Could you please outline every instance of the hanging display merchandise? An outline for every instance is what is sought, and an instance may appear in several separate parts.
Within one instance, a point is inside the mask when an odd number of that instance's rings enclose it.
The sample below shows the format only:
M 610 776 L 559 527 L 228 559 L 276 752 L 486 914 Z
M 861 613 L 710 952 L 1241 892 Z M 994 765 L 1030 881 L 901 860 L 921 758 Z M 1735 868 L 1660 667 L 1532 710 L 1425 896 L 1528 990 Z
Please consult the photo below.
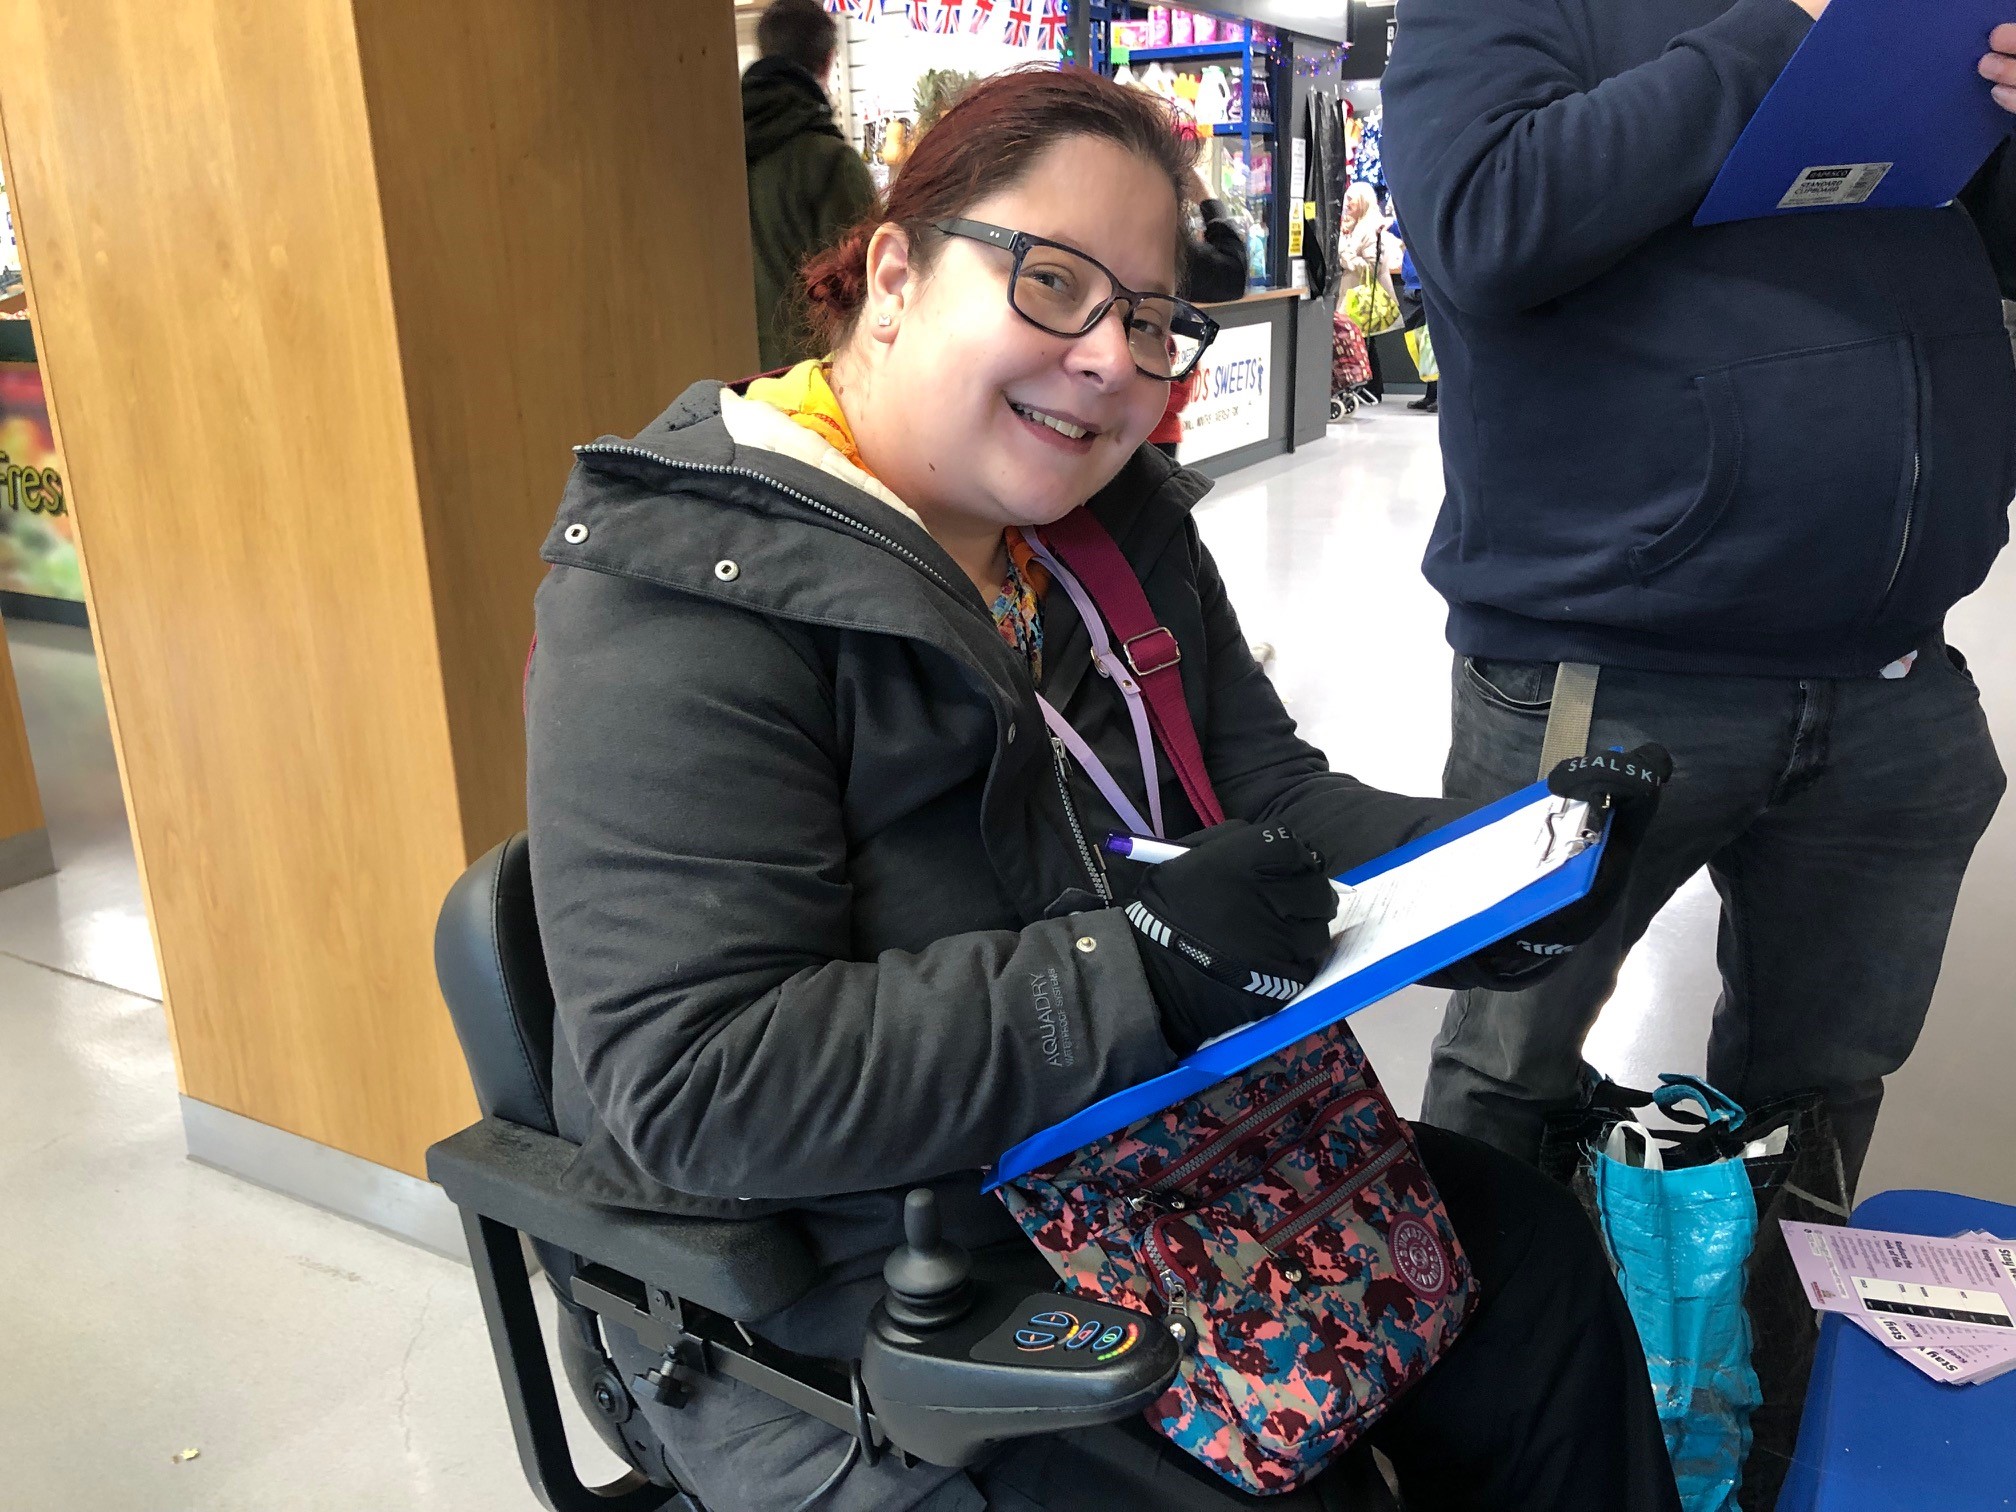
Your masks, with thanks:
M 1176 6 L 1114 4 L 1104 47 L 1114 79 L 1159 96 L 1204 144 L 1199 168 L 1212 195 L 1229 206 L 1247 241 L 1250 288 L 1260 292 L 1282 286 L 1289 280 L 1276 255 L 1277 134 L 1274 97 L 1277 34 L 1267 26 Z M 1294 217 L 1286 232 L 1294 242 Z
M 828 11 L 845 18 L 845 112 L 850 138 L 867 159 L 877 187 L 883 189 L 908 155 L 917 133 L 931 124 L 975 80 L 1014 68 L 1061 63 L 1070 25 L 1069 0 L 823 0 Z

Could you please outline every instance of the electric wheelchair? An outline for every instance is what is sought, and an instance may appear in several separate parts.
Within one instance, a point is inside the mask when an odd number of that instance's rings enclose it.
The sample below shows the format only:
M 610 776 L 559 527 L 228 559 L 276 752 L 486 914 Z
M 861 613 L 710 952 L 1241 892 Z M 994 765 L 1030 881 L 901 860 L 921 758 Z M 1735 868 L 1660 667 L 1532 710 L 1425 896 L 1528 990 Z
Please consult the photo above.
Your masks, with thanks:
M 478 859 L 449 891 L 436 928 L 436 970 L 485 1116 L 428 1151 L 427 1171 L 459 1208 L 522 1466 L 541 1503 L 556 1512 L 706 1512 L 697 1496 L 680 1484 L 639 1402 L 678 1408 L 713 1375 L 737 1379 L 851 1435 L 860 1456 L 967 1468 L 1012 1439 L 1119 1421 L 1138 1414 L 1164 1392 L 1181 1362 L 1179 1338 L 1142 1315 L 976 1275 L 963 1252 L 940 1239 L 932 1193 L 912 1191 L 904 1209 L 907 1243 L 891 1255 L 858 1362 L 809 1359 L 767 1344 L 750 1327 L 806 1294 L 815 1283 L 814 1259 L 785 1216 L 717 1222 L 603 1208 L 564 1191 L 561 1180 L 577 1148 L 557 1134 L 550 1093 L 555 1010 L 534 913 L 526 837 L 521 833 Z M 559 1300 L 561 1365 L 593 1425 L 631 1471 L 608 1486 L 585 1486 L 573 1465 L 534 1294 L 526 1240 Z M 1363 1445 L 1326 1482 L 1325 1505 L 1388 1512 L 1395 1506 Z M 624 1379 L 607 1347 L 603 1326 L 621 1326 L 660 1354 L 656 1368 Z M 1202 1480 L 1184 1505 L 1228 1509 L 1264 1503 Z

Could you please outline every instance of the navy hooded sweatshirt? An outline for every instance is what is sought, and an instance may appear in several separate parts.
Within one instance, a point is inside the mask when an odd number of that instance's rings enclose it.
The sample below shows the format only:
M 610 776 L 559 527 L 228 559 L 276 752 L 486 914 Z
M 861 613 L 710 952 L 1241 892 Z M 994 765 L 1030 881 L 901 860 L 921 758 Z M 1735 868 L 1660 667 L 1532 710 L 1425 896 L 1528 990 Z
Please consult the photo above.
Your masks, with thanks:
M 1447 498 L 1426 558 L 1426 575 L 1450 603 L 1450 639 L 1459 654 L 1711 673 L 1868 676 L 1936 631 L 1949 607 L 1980 584 L 2008 535 L 2007 505 L 2016 487 L 2016 373 L 1999 297 L 2016 286 L 2016 154 L 2004 146 L 1958 206 L 1923 211 L 1849 210 L 1694 228 L 1690 222 L 1734 143 L 1812 24 L 1789 0 L 1405 0 L 1385 90 L 1385 165 L 1421 278 L 1440 365 Z

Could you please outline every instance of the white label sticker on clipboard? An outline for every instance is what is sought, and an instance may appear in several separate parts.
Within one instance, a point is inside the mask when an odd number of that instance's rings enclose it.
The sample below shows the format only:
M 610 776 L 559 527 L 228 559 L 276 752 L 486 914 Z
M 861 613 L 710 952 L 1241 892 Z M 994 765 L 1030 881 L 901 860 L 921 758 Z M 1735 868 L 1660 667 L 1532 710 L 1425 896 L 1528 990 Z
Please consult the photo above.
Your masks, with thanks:
M 1868 200 L 1895 165 L 1889 162 L 1808 167 L 1800 173 L 1777 207 L 1782 210 L 1860 205 Z

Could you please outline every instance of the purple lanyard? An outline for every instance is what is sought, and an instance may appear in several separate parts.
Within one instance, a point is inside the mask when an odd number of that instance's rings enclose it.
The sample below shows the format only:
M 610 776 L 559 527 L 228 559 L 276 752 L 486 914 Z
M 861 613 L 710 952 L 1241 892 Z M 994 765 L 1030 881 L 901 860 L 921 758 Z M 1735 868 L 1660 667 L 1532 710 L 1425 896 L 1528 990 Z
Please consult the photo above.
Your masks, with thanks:
M 1094 667 L 1120 687 L 1135 733 L 1146 786 L 1148 813 L 1147 820 L 1121 789 L 1112 772 L 1058 710 L 1038 694 L 1045 721 L 1055 737 L 1069 750 L 1119 817 L 1136 833 L 1164 838 L 1164 819 L 1152 730 L 1139 684 L 1125 662 L 1113 651 L 1105 622 L 1080 582 L 1049 549 L 1035 531 L 1023 529 L 1022 538 L 1072 600 L 1092 640 Z

